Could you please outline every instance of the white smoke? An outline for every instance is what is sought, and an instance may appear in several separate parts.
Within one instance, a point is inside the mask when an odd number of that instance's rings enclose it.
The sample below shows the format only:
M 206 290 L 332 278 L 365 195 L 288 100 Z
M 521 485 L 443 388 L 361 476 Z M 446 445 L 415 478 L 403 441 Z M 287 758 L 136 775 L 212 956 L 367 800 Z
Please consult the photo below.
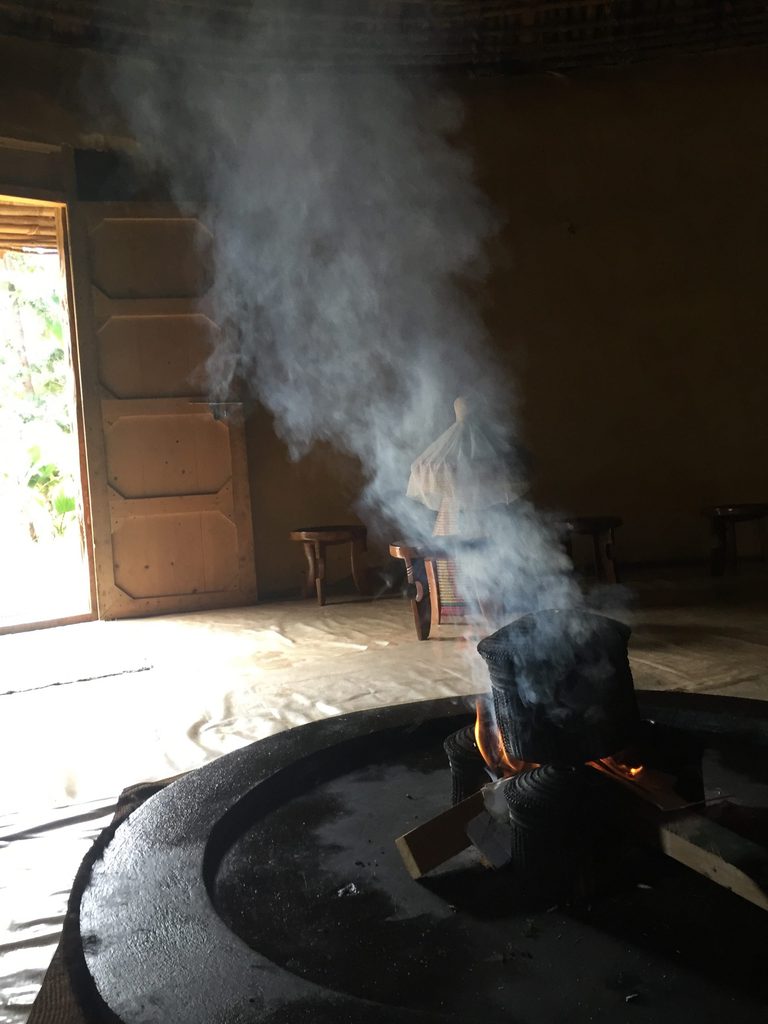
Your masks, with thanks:
M 223 339 L 208 364 L 212 397 L 223 397 L 238 376 L 274 415 L 277 429 L 296 458 L 321 439 L 358 458 L 368 479 L 359 510 L 364 520 L 395 536 L 429 546 L 434 518 L 405 495 L 411 461 L 452 422 L 454 398 L 471 390 L 484 417 L 493 422 L 507 452 L 515 451 L 514 389 L 493 358 L 483 323 L 468 296 L 467 282 L 486 273 L 485 245 L 497 226 L 496 215 L 474 182 L 471 158 L 452 142 L 462 120 L 461 103 L 434 80 L 401 76 L 380 66 L 344 71 L 332 60 L 314 62 L 315 66 L 262 66 L 246 73 L 253 53 L 265 54 L 264 23 L 228 47 L 228 66 L 238 73 L 207 72 L 201 57 L 216 26 L 185 24 L 183 38 L 166 35 L 161 55 L 125 55 L 116 92 L 149 161 L 169 176 L 178 199 L 200 199 L 215 242 L 215 308 Z M 494 510 L 485 517 L 489 543 L 456 552 L 459 574 L 468 595 L 499 615 L 576 603 L 580 597 L 555 533 L 526 501 Z M 274 52 L 291 53 L 283 36 Z

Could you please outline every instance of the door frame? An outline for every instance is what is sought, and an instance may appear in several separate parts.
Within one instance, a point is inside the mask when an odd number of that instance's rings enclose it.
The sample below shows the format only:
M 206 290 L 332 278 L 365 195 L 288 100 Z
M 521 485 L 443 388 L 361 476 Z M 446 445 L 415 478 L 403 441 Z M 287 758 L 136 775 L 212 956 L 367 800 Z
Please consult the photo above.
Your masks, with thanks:
M 0 194 L 54 205 L 58 211 L 58 233 L 66 280 L 72 361 L 75 379 L 75 414 L 78 436 L 83 502 L 83 524 L 90 588 L 91 612 L 77 616 L 0 628 L 0 633 L 17 632 L 111 617 L 109 605 L 110 581 L 114 590 L 113 565 L 107 554 L 112 552 L 112 520 L 107 485 L 107 456 L 102 417 L 102 391 L 94 345 L 97 317 L 90 274 L 89 239 L 84 211 L 89 204 L 78 198 L 74 154 L 70 146 L 0 138 Z M 243 604 L 242 596 L 247 591 L 249 604 L 258 600 L 249 492 L 238 489 L 237 506 L 238 544 L 245 538 L 242 550 L 248 567 L 243 579 L 243 594 L 224 593 L 217 599 L 201 595 L 194 603 L 194 608 L 232 607 Z M 232 449 L 245 467 L 247 489 L 247 457 L 244 434 Z M 166 300 L 169 308 L 187 312 L 192 300 Z M 168 613 L 159 606 L 149 611 L 122 612 L 120 616 Z M 167 203 L 133 203 L 127 204 L 134 215 L 140 206 L 173 206 Z M 244 411 L 233 398 L 231 416 L 234 424 Z M 194 306 L 205 315 L 210 315 L 205 302 L 197 299 Z M 201 400 L 198 405 L 211 407 Z
M 74 294 L 74 272 L 68 228 L 68 203 L 74 184 L 74 164 L 71 150 L 15 140 L 0 140 L 0 195 L 10 199 L 53 207 L 56 213 L 57 247 L 66 288 L 70 354 L 74 380 L 74 423 L 77 436 L 83 519 L 82 525 L 84 555 L 87 562 L 90 611 L 73 616 L 0 626 L 0 635 L 34 630 L 91 621 L 98 618 L 97 590 L 95 573 L 90 486 L 86 448 L 82 378 Z M 22 157 L 19 181 L 12 173 L 9 181 L 3 161 L 3 150 Z M 31 182 L 39 177 L 44 183 L 40 187 Z M 58 183 L 58 188 L 44 186 Z

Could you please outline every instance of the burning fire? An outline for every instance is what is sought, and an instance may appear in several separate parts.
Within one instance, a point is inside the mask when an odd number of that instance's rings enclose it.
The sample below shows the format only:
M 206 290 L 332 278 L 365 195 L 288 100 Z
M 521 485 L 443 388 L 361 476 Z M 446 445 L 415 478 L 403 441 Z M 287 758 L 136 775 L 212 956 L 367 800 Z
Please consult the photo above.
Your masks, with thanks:
M 620 754 L 615 757 L 600 758 L 601 763 L 612 772 L 619 774 L 631 779 L 635 778 L 645 770 L 643 764 L 632 764 L 625 760 Z
M 510 758 L 505 751 L 500 731 L 497 725 L 492 705 L 481 698 L 476 701 L 476 719 L 474 731 L 475 744 L 490 772 L 497 778 L 509 777 L 527 768 L 539 767 L 538 764 Z M 635 779 L 645 771 L 644 766 L 636 761 L 628 751 L 622 751 L 615 756 L 602 758 L 591 764 L 625 780 Z
M 496 723 L 492 707 L 484 700 L 478 699 L 476 703 L 476 720 L 474 733 L 475 743 L 487 766 L 496 777 L 507 777 L 521 771 L 526 768 L 539 767 L 537 765 L 519 760 L 509 758 L 505 750 L 500 732 Z

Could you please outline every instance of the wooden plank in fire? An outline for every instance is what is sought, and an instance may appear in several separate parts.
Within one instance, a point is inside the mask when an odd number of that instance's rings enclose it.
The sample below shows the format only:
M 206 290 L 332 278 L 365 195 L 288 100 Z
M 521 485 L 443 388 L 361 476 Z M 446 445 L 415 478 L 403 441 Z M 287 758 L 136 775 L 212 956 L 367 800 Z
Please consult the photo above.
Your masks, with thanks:
M 660 810 L 668 812 L 673 812 L 704 804 L 705 800 L 691 801 L 681 796 L 674 790 L 674 777 L 655 769 L 645 767 L 636 775 L 630 777 L 619 767 L 605 760 L 598 760 L 587 763 L 594 769 L 622 785 L 636 796 L 650 802 Z
M 394 840 L 410 876 L 417 879 L 450 859 L 471 845 L 466 832 L 466 825 L 483 811 L 484 805 L 482 790 L 471 796 Z
M 659 808 L 652 799 L 624 801 L 623 824 L 640 839 L 658 848 L 668 856 L 764 910 L 768 910 L 768 850 L 684 805 L 672 811 Z M 485 810 L 484 793 L 480 791 L 398 838 L 396 845 L 411 876 L 416 880 L 472 845 L 466 829 Z M 634 779 L 627 788 L 635 786 Z
M 700 813 L 689 809 L 676 815 L 662 815 L 649 809 L 644 813 L 637 813 L 637 804 L 634 810 L 626 815 L 625 821 L 639 838 L 654 845 L 672 859 L 684 865 L 764 910 L 768 910 L 768 850 Z

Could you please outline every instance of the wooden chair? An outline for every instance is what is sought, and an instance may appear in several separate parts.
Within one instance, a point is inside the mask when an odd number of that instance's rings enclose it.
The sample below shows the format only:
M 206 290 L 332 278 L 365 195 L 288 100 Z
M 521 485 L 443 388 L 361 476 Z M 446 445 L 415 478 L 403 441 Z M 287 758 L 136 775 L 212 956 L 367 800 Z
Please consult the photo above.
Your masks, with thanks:
M 425 552 L 406 542 L 398 541 L 389 545 L 389 552 L 392 557 L 403 560 L 405 565 L 417 638 L 421 640 L 428 640 L 432 624 L 440 624 L 440 600 L 436 569 L 437 554 Z
M 304 596 L 309 597 L 315 591 L 319 605 L 325 605 L 326 553 L 326 547 L 346 543 L 350 543 L 351 572 L 356 587 L 361 596 L 368 593 L 367 573 L 364 564 L 364 554 L 367 549 L 367 531 L 364 525 L 330 525 L 299 528 L 289 534 L 291 540 L 303 543 L 308 566 L 306 583 L 304 589 Z
M 615 559 L 615 529 L 623 524 L 622 518 L 614 516 L 581 516 L 568 518 L 562 522 L 566 532 L 565 547 L 570 558 L 573 553 L 573 535 L 589 536 L 592 540 L 594 569 L 597 580 L 605 583 L 614 584 L 618 582 L 618 575 Z
M 768 516 L 768 503 L 746 503 L 748 504 L 723 505 L 706 508 L 703 513 L 710 519 L 712 534 L 712 541 L 710 565 L 712 575 L 721 576 L 727 572 L 737 572 L 738 566 L 736 523 L 750 521 L 756 521 L 760 530 L 761 552 L 764 561 L 768 553 L 766 542 L 765 520 Z
M 450 559 L 450 555 L 438 549 L 439 536 L 434 547 L 428 552 L 400 540 L 389 545 L 389 553 L 394 558 L 402 559 L 405 564 L 415 628 L 419 640 L 428 640 L 432 626 L 440 624 L 442 615 L 439 581 L 436 567 L 439 559 Z M 614 530 L 624 522 L 617 516 L 588 516 L 584 517 L 572 517 L 562 523 L 566 532 L 565 542 L 569 557 L 572 553 L 572 538 L 574 534 L 592 537 L 595 573 L 599 582 L 616 583 L 618 578 L 614 555 Z M 492 609 L 484 606 L 483 613 L 492 618 Z

